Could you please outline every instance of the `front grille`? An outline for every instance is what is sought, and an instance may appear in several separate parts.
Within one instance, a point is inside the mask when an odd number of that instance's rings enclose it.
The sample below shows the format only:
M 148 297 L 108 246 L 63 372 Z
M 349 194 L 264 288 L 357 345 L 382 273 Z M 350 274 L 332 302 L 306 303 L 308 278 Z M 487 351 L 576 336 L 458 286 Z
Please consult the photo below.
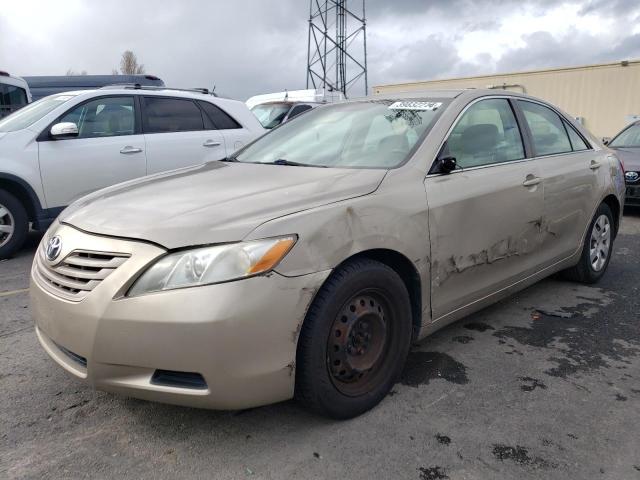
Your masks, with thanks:
M 36 257 L 35 275 L 40 284 L 50 292 L 70 301 L 79 301 L 84 298 L 98 285 L 129 258 L 128 254 L 113 253 L 76 250 L 72 252 L 60 262 L 54 266 L 49 265 L 45 257 L 44 249 L 40 248 Z

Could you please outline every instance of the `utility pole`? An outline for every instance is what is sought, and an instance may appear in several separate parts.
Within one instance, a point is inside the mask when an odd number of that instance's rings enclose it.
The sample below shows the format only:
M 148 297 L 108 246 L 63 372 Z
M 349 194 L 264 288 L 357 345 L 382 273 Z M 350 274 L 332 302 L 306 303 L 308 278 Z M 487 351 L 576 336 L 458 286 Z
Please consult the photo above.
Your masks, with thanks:
M 356 87 L 364 87 L 361 91 L 364 95 L 368 94 L 365 0 L 310 0 L 310 6 L 308 40 L 307 87 L 326 92 L 340 92 L 347 98 L 355 91 Z

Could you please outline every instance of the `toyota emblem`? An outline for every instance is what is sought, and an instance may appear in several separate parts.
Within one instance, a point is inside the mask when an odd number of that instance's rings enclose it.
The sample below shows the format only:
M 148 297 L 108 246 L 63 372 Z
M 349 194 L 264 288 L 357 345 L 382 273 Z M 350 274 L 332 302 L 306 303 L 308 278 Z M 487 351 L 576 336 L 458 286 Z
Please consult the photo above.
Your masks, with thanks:
M 53 236 L 48 242 L 46 246 L 46 250 L 45 251 L 47 260 L 51 261 L 51 262 L 58 258 L 61 252 L 62 246 L 62 242 L 60 236 Z
M 640 175 L 638 172 L 632 171 L 628 171 L 625 175 L 626 180 L 630 182 L 635 182 L 639 179 Z

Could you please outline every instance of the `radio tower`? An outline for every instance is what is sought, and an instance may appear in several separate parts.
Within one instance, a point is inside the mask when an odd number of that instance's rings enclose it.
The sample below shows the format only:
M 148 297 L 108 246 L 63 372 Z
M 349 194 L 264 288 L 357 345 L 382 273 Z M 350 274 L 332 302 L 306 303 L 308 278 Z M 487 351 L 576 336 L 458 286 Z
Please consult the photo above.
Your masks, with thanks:
M 308 40 L 307 88 L 312 88 L 326 92 L 341 92 L 347 99 L 358 85 L 365 87 L 362 91 L 366 97 L 368 92 L 365 0 L 310 0 L 310 10 Z

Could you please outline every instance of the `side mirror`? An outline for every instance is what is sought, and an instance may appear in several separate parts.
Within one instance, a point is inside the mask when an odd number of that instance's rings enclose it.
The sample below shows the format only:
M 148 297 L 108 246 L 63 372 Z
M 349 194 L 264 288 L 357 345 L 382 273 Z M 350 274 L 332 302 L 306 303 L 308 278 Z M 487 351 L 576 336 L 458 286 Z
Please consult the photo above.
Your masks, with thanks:
M 610 138 L 612 137 L 603 137 L 602 139 L 602 143 L 606 146 L 607 144 L 608 146 L 612 139 Z
M 76 124 L 72 122 L 62 122 L 53 125 L 50 130 L 50 135 L 55 138 L 65 138 L 76 137 L 79 133 L 78 128 Z
M 451 156 L 445 156 L 438 159 L 438 169 L 439 173 L 448 174 L 455 170 L 457 167 L 457 162 L 455 157 Z

